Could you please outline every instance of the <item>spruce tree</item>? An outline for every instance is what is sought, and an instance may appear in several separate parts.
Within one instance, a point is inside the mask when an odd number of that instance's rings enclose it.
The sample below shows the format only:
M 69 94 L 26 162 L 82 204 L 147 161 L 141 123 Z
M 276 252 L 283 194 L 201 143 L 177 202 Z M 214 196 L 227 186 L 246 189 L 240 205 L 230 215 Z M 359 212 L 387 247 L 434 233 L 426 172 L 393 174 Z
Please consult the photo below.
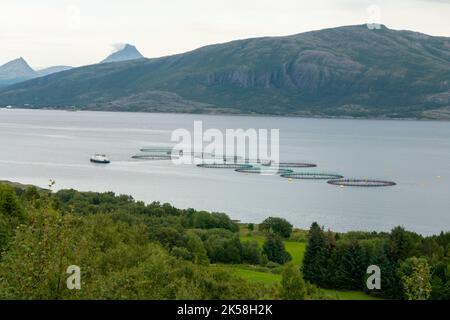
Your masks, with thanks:
M 305 253 L 303 263 L 303 272 L 305 280 L 318 284 L 324 283 L 326 279 L 326 236 L 324 233 L 322 228 L 315 222 L 311 226 L 309 232 L 308 238 L 308 242 Z
M 263 254 L 265 254 L 270 261 L 278 263 L 283 264 L 292 259 L 291 255 L 287 252 L 283 243 L 280 237 L 275 235 L 269 234 L 263 246 Z

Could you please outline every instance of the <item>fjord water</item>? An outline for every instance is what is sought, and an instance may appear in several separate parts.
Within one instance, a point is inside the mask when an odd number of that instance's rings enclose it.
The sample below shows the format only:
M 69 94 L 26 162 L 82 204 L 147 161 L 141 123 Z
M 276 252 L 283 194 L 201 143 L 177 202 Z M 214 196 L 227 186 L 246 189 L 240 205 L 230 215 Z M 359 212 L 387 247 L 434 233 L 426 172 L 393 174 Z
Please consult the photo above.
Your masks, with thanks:
M 442 122 L 283 118 L 267 117 L 89 112 L 68 112 L 64 111 L 0 109 L 0 180 L 7 180 L 46 187 L 50 178 L 56 180 L 56 189 L 71 188 L 86 191 L 112 191 L 123 194 L 129 194 L 139 200 L 168 202 L 178 207 L 225 212 L 233 218 L 246 222 L 259 222 L 269 216 L 282 216 L 298 227 L 307 228 L 313 221 L 337 231 L 358 230 L 387 231 L 398 224 L 425 235 L 450 230 L 450 122 Z M 246 175 L 229 170 L 198 168 L 192 165 L 175 165 L 168 161 L 139 161 L 130 158 L 143 146 L 170 144 L 171 131 L 178 128 L 193 130 L 193 120 L 202 120 L 205 128 L 280 129 L 280 151 L 282 161 L 304 161 L 316 163 L 319 168 L 306 170 L 334 171 L 348 177 L 385 179 L 397 182 L 397 186 L 386 188 L 342 188 L 330 185 L 323 181 L 291 181 L 275 176 Z M 112 161 L 110 165 L 97 165 L 89 163 L 89 156 L 99 152 L 108 154 Z

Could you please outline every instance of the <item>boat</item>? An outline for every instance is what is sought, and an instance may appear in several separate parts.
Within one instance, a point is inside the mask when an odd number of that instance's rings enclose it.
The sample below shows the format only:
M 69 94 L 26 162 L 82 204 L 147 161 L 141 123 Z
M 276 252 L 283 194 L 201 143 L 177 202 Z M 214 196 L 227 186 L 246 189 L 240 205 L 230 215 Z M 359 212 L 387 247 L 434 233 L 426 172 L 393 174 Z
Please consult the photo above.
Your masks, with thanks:
M 91 162 L 94 163 L 106 164 L 110 163 L 110 161 L 109 159 L 106 155 L 102 154 L 94 154 L 90 159 Z

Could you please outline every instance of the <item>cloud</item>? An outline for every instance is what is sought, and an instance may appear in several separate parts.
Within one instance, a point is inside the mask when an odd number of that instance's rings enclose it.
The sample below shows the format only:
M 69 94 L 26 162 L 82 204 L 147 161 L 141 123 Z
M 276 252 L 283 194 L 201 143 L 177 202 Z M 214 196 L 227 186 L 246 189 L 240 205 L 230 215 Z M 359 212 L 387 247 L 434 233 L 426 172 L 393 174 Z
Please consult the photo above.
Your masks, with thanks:
M 123 49 L 126 45 L 126 43 L 116 43 L 111 45 L 113 48 L 113 53 L 116 52 L 117 52 Z

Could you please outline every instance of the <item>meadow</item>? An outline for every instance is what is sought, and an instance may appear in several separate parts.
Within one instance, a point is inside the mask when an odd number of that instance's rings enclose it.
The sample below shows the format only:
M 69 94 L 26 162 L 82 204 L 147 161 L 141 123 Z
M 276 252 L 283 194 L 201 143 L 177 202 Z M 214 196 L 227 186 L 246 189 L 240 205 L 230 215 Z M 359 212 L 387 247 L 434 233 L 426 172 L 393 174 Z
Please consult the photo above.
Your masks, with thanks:
M 281 282 L 281 275 L 275 272 L 277 270 L 269 271 L 265 271 L 259 268 L 257 269 L 248 265 L 226 265 L 225 267 L 237 275 L 249 281 L 270 285 Z M 306 242 L 305 231 L 299 230 L 295 230 L 292 237 L 301 239 L 300 241 L 292 240 L 283 240 L 286 249 L 291 255 L 293 264 L 301 266 L 306 248 Z M 331 298 L 341 300 L 377 300 L 377 298 L 360 291 L 346 291 L 327 289 L 321 289 Z M 242 242 L 249 241 L 257 241 L 260 246 L 262 247 L 266 238 L 255 231 L 250 231 L 246 226 L 240 225 L 240 238 Z

